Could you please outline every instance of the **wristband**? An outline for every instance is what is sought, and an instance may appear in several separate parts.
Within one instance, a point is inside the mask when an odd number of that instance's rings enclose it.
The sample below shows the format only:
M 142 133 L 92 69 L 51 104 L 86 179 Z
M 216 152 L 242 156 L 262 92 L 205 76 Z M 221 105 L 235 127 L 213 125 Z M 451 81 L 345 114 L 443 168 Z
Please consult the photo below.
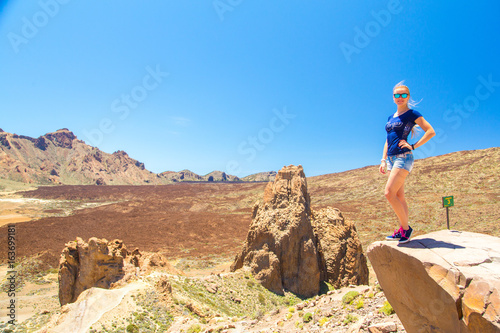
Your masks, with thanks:
M 415 150 L 414 144 L 411 144 L 412 150 Z
M 381 162 L 386 162 L 386 159 L 381 159 Z

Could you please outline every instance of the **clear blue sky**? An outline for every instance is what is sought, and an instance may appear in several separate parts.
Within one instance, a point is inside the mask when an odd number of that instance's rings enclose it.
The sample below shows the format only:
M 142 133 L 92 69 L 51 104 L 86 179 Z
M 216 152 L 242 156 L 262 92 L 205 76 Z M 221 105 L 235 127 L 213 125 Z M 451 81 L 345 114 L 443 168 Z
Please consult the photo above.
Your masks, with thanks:
M 395 110 L 392 98 L 392 86 L 403 79 L 410 88 L 414 100 L 422 100 L 417 108 L 439 133 L 415 155 L 420 158 L 464 150 L 489 148 L 500 145 L 500 2 L 496 0 L 482 1 L 310 1 L 188 0 L 110 1 L 42 0 L 38 1 L 0 0 L 0 128 L 8 132 L 36 137 L 66 127 L 84 141 L 109 153 L 123 149 L 153 172 L 188 169 L 202 175 L 217 170 L 243 176 L 262 171 L 277 170 L 288 164 L 303 164 L 307 176 L 337 172 L 379 163 L 385 138 L 384 123 Z

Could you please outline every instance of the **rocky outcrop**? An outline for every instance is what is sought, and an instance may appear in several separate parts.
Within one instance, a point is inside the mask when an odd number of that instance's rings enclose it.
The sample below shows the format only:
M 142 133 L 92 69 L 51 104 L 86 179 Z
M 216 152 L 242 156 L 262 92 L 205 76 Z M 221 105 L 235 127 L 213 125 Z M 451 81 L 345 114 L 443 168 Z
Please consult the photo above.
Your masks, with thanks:
M 11 147 L 10 143 L 6 136 L 2 135 L 1 137 L 0 135 L 0 144 L 6 148 L 6 149 L 10 149 Z
M 344 259 L 340 258 L 344 255 L 356 253 L 362 249 L 357 237 L 351 241 L 342 239 L 336 249 L 339 253 L 331 254 L 325 252 L 335 249 L 334 239 L 356 233 L 354 226 L 343 222 L 334 226 L 332 221 L 339 216 L 327 211 L 318 213 L 319 220 L 315 221 L 310 205 L 310 199 L 307 189 L 306 177 L 301 166 L 288 166 L 279 171 L 274 181 L 269 183 L 265 189 L 263 201 L 254 206 L 252 223 L 241 253 L 237 255 L 231 268 L 232 272 L 245 266 L 249 267 L 257 280 L 265 287 L 279 294 L 283 294 L 285 289 L 303 296 L 309 297 L 318 293 L 321 280 L 337 281 L 337 286 L 359 281 L 358 276 L 366 274 L 366 279 L 362 282 L 367 283 L 366 259 L 359 263 L 356 256 Z M 348 228 L 349 232 L 339 231 L 335 234 L 337 228 L 342 229 Z M 355 242 L 354 250 L 350 249 Z M 358 267 L 363 267 L 360 272 Z
M 49 140 L 57 147 L 59 147 L 67 149 L 71 149 L 73 146 L 73 141 L 77 139 L 76 135 L 70 131 L 66 128 L 64 128 L 52 133 L 47 133 L 44 137 Z
M 123 278 L 125 274 L 124 265 L 124 260 L 127 256 L 127 249 L 121 240 L 116 240 L 108 242 L 106 239 L 98 239 L 94 237 L 89 239 L 88 244 L 78 237 L 76 241 L 68 242 L 61 255 L 59 266 L 59 300 L 61 305 L 74 302 L 83 291 L 93 287 L 109 289 L 114 283 Z
M 232 271 L 246 266 L 250 267 L 255 277 L 264 287 L 282 295 L 285 289 L 304 296 L 311 296 L 317 294 L 319 290 L 320 275 L 314 233 L 310 222 L 311 216 L 310 204 L 305 177 L 302 167 L 289 166 L 280 170 L 274 182 L 268 184 L 265 190 L 263 202 L 254 206 L 253 219 L 243 250 L 236 258 L 231 268 Z
M 417 237 L 403 247 L 390 242 L 375 242 L 368 248 L 368 255 L 384 293 L 398 315 L 407 331 L 411 333 L 418 332 L 500 332 L 500 238 L 475 233 L 444 230 Z
M 345 220 L 339 209 L 326 208 L 314 213 L 312 223 L 316 237 L 320 262 L 321 280 L 332 284 L 335 288 L 339 288 L 343 286 L 368 284 L 369 276 L 366 257 L 362 249 L 361 243 L 358 237 L 356 229 L 353 223 Z

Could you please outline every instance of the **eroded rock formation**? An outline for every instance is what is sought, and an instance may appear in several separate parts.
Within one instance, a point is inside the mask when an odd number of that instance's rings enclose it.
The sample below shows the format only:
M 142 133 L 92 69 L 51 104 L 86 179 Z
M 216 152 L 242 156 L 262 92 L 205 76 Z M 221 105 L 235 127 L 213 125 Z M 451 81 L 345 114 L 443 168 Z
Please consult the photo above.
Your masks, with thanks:
M 286 290 L 308 297 L 318 294 L 321 280 L 334 281 L 334 285 L 344 285 L 352 283 L 368 283 L 368 273 L 366 262 L 361 250 L 361 245 L 356 235 L 356 230 L 352 224 L 346 224 L 342 217 L 327 210 L 318 212 L 316 221 L 310 206 L 310 199 L 307 189 L 306 177 L 301 166 L 288 166 L 279 171 L 274 181 L 269 183 L 265 189 L 263 201 L 255 204 L 253 212 L 253 220 L 241 253 L 237 255 L 231 268 L 232 272 L 244 266 L 249 267 L 257 280 L 268 289 L 281 295 Z M 328 253 L 333 250 L 338 251 L 334 254 Z M 342 239 L 350 235 L 352 239 Z M 340 244 L 333 244 L 338 239 Z M 339 221 L 336 225 L 331 223 Z M 356 254 L 350 257 L 345 256 Z
M 367 252 L 381 286 L 388 300 L 400 318 L 407 332 L 500 332 L 500 238 L 475 233 L 444 230 L 416 237 L 409 243 L 402 246 L 389 242 L 378 242 L 371 244 Z
M 109 242 L 105 239 L 98 239 L 94 237 L 89 239 L 88 243 L 84 242 L 81 238 L 67 243 L 61 255 L 59 266 L 59 300 L 61 305 L 74 302 L 83 291 L 92 287 L 96 287 L 108 289 L 125 275 L 124 264 L 124 260 L 127 255 L 127 249 L 121 240 L 114 240 Z
M 346 221 L 338 209 L 326 208 L 314 213 L 312 223 L 316 237 L 320 261 L 321 280 L 326 281 L 331 284 L 336 288 L 352 285 L 368 284 L 368 276 L 369 276 L 366 257 L 364 253 L 354 225 L 351 221 Z

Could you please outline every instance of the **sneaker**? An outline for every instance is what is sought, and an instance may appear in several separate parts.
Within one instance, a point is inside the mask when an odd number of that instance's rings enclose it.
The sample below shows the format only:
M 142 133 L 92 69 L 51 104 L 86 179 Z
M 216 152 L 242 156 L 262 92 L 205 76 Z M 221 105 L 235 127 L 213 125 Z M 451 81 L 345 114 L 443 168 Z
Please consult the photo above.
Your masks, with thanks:
M 413 230 L 409 225 L 409 229 L 407 230 L 402 229 L 401 232 L 401 237 L 399 240 L 399 244 L 401 244 L 408 243 L 410 240 L 411 235 L 412 235 Z
M 394 235 L 388 236 L 387 235 L 386 240 L 393 241 L 399 241 L 402 236 L 401 232 L 403 229 L 400 225 L 400 228 L 395 230 L 393 234 Z

